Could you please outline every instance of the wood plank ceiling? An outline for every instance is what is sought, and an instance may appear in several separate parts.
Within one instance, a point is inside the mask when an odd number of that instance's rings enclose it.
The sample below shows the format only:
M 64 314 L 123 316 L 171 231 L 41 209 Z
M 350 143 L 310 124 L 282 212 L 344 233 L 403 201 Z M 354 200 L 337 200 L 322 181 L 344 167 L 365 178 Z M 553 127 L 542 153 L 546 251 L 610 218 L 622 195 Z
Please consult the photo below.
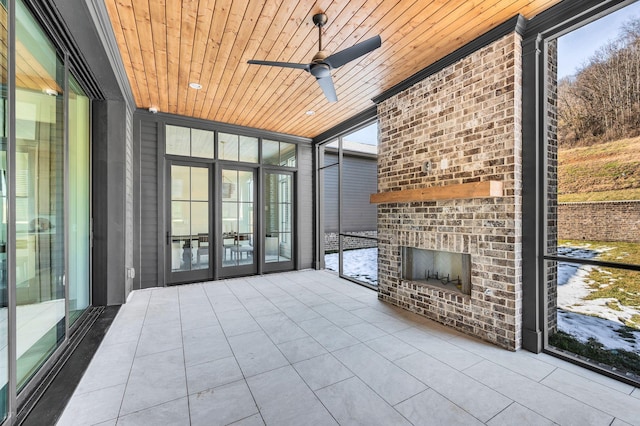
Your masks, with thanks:
M 112 24 L 136 103 L 139 108 L 157 107 L 158 111 L 309 137 L 313 137 L 372 106 L 372 98 L 519 13 L 529 19 L 560 0 L 400 0 L 394 1 L 372 0 L 181 0 L 105 0 Z M 325 12 L 329 20 L 323 31 L 323 49 L 336 52 L 378 34 L 383 38 L 381 48 L 332 72 L 339 102 L 328 103 L 314 77 L 302 70 L 277 68 L 246 64 L 249 59 L 308 63 L 318 49 L 318 32 L 311 19 L 314 13 Z M 201 91 L 189 87 L 189 82 L 202 84 Z M 314 115 L 305 115 L 308 110 L 316 111 Z

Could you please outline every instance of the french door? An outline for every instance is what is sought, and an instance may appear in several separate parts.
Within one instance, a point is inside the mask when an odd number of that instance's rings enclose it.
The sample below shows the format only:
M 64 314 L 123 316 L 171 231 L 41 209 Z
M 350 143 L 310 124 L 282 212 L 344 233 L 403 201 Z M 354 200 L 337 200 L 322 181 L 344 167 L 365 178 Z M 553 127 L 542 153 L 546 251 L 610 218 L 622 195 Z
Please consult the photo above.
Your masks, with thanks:
M 187 161 L 169 160 L 167 164 L 167 179 L 166 270 L 166 284 L 174 284 L 292 269 L 294 265 L 294 175 L 290 172 L 266 170 L 260 174 L 263 183 L 258 183 L 258 169 L 248 167 L 225 165 L 217 167 L 213 165 Z
M 220 228 L 219 232 L 218 255 L 219 275 L 224 277 L 242 275 L 257 274 L 258 246 L 256 236 L 257 211 L 256 206 L 256 170 L 251 168 L 224 166 L 221 170 L 219 193 L 220 204 L 218 204 L 220 211 L 216 215 L 222 219 L 218 222 Z
M 206 280 L 213 278 L 213 271 L 211 263 L 211 244 L 212 239 L 211 226 L 211 197 L 212 179 L 211 166 L 188 162 L 174 161 L 168 161 L 167 172 L 169 185 L 167 189 L 168 209 L 167 216 L 168 220 L 166 234 L 167 283 L 171 284 Z
M 264 213 L 263 217 L 264 241 L 264 262 L 263 271 L 269 272 L 293 269 L 294 265 L 293 259 L 294 251 L 294 232 L 293 222 L 294 212 L 293 195 L 294 191 L 293 182 L 293 173 L 278 171 L 265 171 L 263 175 L 263 197 L 264 209 L 260 209 Z

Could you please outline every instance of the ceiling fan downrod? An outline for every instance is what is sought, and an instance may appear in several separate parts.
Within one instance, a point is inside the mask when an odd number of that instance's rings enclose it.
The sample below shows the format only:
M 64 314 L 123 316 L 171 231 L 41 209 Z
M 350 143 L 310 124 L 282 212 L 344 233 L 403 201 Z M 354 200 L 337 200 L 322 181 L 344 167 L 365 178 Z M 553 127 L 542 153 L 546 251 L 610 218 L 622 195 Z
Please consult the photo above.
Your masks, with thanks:
M 312 19 L 314 24 L 318 27 L 319 33 L 319 51 L 322 51 L 322 27 L 326 24 L 328 20 L 327 15 L 323 13 L 321 13 L 313 15 Z

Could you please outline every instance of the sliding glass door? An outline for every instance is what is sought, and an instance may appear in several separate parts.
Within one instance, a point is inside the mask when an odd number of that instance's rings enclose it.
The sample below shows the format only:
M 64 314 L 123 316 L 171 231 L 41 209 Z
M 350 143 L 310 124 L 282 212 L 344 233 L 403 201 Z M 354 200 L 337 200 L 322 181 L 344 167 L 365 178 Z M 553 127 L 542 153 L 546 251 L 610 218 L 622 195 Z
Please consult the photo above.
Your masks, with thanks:
M 90 279 L 91 273 L 90 266 L 91 262 L 90 245 L 91 230 L 90 191 L 91 180 L 90 159 L 90 100 L 74 78 L 70 76 L 69 85 L 68 115 L 69 119 L 69 176 L 68 180 L 69 190 L 69 271 L 68 275 L 69 289 L 69 321 L 72 326 L 90 304 Z
M 8 188 L 7 181 L 7 136 L 6 132 L 7 126 L 7 110 L 5 106 L 0 113 L 0 423 L 6 418 L 8 407 L 8 381 L 9 371 L 8 367 L 9 355 L 8 345 L 9 331 L 7 263 L 7 243 L 8 237 L 7 214 L 7 192 Z M 0 40 L 4 46 L 9 46 L 8 33 L 6 24 L 8 13 L 6 0 L 0 0 L 0 16 L 5 25 L 0 26 Z M 8 87 L 8 75 L 6 71 L 8 67 L 7 55 L 0 55 L 0 84 L 4 88 Z M 8 93 L 3 89 L 0 93 L 0 105 L 7 106 Z
M 65 337 L 65 213 L 65 137 L 64 124 L 65 110 L 64 94 L 65 82 L 65 69 L 62 57 L 22 3 L 16 1 L 16 102 L 15 166 L 16 272 L 16 324 L 17 386 L 20 390 L 63 341 Z
M 0 213 L 0 424 L 11 412 L 15 418 L 16 409 L 35 388 L 81 325 L 83 314 L 91 304 L 90 248 L 91 244 L 91 180 L 90 99 L 73 75 L 74 69 L 65 60 L 65 53 L 56 46 L 23 0 L 11 2 L 0 0 L 0 38 L 4 48 L 0 60 Z

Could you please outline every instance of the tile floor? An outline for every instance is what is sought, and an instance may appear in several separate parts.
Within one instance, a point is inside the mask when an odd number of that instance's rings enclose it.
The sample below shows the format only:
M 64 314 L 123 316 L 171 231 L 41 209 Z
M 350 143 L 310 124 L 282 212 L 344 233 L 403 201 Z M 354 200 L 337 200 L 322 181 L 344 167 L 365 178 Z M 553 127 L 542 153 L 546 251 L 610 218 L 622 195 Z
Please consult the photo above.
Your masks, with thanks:
M 376 293 L 322 271 L 303 271 L 133 292 L 129 302 L 121 309 L 59 421 L 58 425 L 313 425 L 338 424 L 387 425 L 528 425 L 611 425 L 640 424 L 640 390 L 546 355 L 502 350 L 378 301 Z

